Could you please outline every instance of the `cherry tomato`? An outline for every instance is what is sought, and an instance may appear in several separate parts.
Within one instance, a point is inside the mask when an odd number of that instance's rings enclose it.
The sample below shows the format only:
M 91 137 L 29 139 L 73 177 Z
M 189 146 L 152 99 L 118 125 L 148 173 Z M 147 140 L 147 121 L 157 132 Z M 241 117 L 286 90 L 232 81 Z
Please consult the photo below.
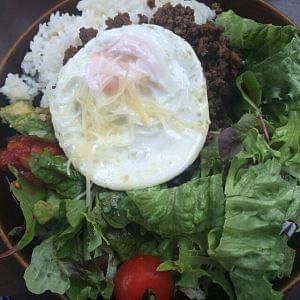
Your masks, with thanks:
M 157 300 L 168 300 L 172 299 L 174 287 L 173 277 L 171 271 L 166 271 L 162 272 L 156 271 L 157 267 L 163 262 L 159 258 L 152 256 L 145 255 L 135 257 L 125 262 L 118 270 L 114 279 L 115 287 L 115 296 L 116 300 L 141 300 L 143 296 L 148 289 L 151 289 Z
M 0 150 L 0 169 L 6 171 L 9 165 L 13 165 L 12 166 L 19 170 L 28 170 L 29 168 L 28 163 L 31 157 L 31 153 L 36 153 L 41 154 L 47 148 L 51 155 L 57 155 L 62 154 L 62 150 L 58 147 L 57 143 L 29 136 L 15 136 L 10 138 L 7 145 L 5 149 Z

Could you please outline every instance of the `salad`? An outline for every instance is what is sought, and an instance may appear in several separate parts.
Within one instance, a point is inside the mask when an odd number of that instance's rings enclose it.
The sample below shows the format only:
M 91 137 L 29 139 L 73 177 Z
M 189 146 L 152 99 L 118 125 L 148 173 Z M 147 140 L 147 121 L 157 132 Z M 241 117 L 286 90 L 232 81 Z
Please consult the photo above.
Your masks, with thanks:
M 25 57 L 23 76 L 9 75 L 6 84 L 1 90 L 11 101 L 0 110 L 3 126 L 8 126 L 16 132 L 0 151 L 0 168 L 9 177 L 11 191 L 24 216 L 24 226 L 15 228 L 10 234 L 20 238 L 15 251 L 20 251 L 30 244 L 33 248 L 31 262 L 24 275 L 27 287 L 32 293 L 41 294 L 47 291 L 63 295 L 72 300 L 97 299 L 133 300 L 138 299 L 219 299 L 242 300 L 252 299 L 269 300 L 282 299 L 283 294 L 272 287 L 274 279 L 290 276 L 294 263 L 295 251 L 287 243 L 300 224 L 300 40 L 297 27 L 256 23 L 229 11 L 222 12 L 218 5 L 211 10 L 202 4 L 186 4 L 181 1 L 147 1 L 147 8 L 138 1 L 137 11 L 124 1 L 124 11 L 115 13 L 112 2 L 109 13 L 96 15 L 97 7 L 85 0 L 80 2 L 81 16 L 58 15 L 51 17 L 52 26 L 60 26 L 54 18 L 63 17 L 76 27 L 76 44 L 64 41 L 63 51 L 55 54 L 61 62 L 58 70 L 46 66 L 45 55 L 40 55 L 41 67 L 35 74 L 25 63 L 36 54 L 34 46 Z M 124 81 L 118 64 L 124 51 L 131 61 L 125 67 L 132 68 L 132 54 L 142 57 L 137 72 L 148 75 L 141 82 L 151 79 L 150 90 L 159 100 L 162 93 L 170 92 L 174 99 L 168 107 L 172 112 L 150 101 L 144 106 L 128 101 L 141 84 L 129 68 Z M 142 128 L 147 140 L 140 139 L 140 131 L 134 132 L 133 144 L 149 143 L 150 152 L 141 159 L 126 155 L 131 142 L 122 130 Z M 95 100 L 85 85 L 81 85 L 81 66 L 92 66 L 89 87 L 104 81 L 103 97 Z M 176 101 L 182 98 L 195 111 L 188 114 L 195 119 L 195 124 L 185 123 L 184 114 L 174 113 Z M 96 132 L 100 127 L 108 135 L 102 146 L 92 153 L 94 136 L 85 132 Z M 95 48 L 100 51 L 102 43 L 107 43 L 101 59 L 107 59 L 108 71 L 100 59 L 86 62 L 85 58 Z M 162 130 L 171 139 L 167 145 L 156 148 Z M 110 112 L 127 108 L 121 114 L 129 116 L 123 124 Z M 131 97 L 115 105 L 115 92 L 124 97 L 126 90 Z M 176 136 L 183 127 L 189 132 L 188 137 Z M 115 136 L 105 129 L 107 124 L 117 132 Z M 165 54 L 170 58 L 164 74 Z M 35 99 L 38 94 L 44 95 L 41 104 Z M 85 141 L 84 148 L 75 144 L 81 139 Z M 89 105 L 100 99 L 106 104 Z M 193 100 L 202 98 L 201 107 Z M 87 130 L 77 132 L 78 124 Z M 108 28 L 101 29 L 102 18 Z M 159 61 L 159 76 L 154 70 Z M 105 74 L 114 74 L 110 79 L 101 76 Z M 185 51 L 191 53 L 187 61 L 184 55 Z M 148 45 L 140 41 L 146 35 Z M 194 124 L 202 125 L 199 132 Z M 43 44 L 48 48 L 51 39 Z M 114 48 L 108 48 L 112 40 Z

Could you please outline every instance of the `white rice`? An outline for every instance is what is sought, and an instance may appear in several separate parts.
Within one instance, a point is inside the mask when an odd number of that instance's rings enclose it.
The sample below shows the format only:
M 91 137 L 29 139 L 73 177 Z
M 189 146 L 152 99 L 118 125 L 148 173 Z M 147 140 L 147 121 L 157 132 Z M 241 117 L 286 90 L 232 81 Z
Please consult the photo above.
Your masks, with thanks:
M 31 100 L 38 94 L 38 90 L 36 86 L 36 82 L 30 77 L 22 74 L 21 78 L 18 74 L 13 74 L 9 73 L 6 78 L 4 86 L 0 89 L 0 92 L 7 96 L 10 100 L 11 103 L 16 101 L 19 100 Z
M 12 102 L 22 99 L 32 101 L 35 96 L 40 92 L 44 93 L 41 103 L 41 106 L 47 107 L 52 88 L 56 83 L 58 75 L 63 64 L 64 53 L 70 45 L 77 46 L 82 44 L 79 38 L 79 29 L 82 27 L 93 27 L 101 31 L 105 29 L 105 20 L 109 17 L 113 17 L 120 12 L 128 12 L 133 23 L 137 23 L 138 19 L 137 14 L 142 13 L 150 18 L 158 8 L 169 2 L 173 5 L 180 4 L 193 8 L 195 12 L 195 19 L 198 24 L 203 24 L 215 17 L 215 12 L 205 5 L 194 0 L 189 1 L 179 0 L 156 0 L 156 8 L 151 10 L 147 5 L 147 0 L 112 0 L 108 1 L 102 0 L 83 0 L 78 3 L 77 8 L 81 11 L 81 15 L 73 15 L 56 13 L 51 15 L 49 22 L 40 25 L 39 30 L 30 45 L 30 50 L 25 56 L 21 66 L 24 75 L 8 74 L 5 84 L 0 90 L 0 92 L 8 97 Z

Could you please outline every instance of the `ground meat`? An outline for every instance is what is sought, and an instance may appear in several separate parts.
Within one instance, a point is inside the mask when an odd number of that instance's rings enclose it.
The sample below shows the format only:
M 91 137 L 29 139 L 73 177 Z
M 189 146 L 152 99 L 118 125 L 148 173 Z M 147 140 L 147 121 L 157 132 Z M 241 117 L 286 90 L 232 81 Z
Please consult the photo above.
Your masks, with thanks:
M 156 7 L 155 0 L 147 0 L 147 4 L 150 9 L 152 9 Z
M 154 15 L 150 22 L 154 24 L 158 25 L 170 30 L 184 38 L 187 37 L 190 31 L 189 28 L 190 26 L 194 26 L 195 23 L 194 12 L 190 7 L 185 7 L 179 4 L 174 7 L 169 2 L 158 9 Z
M 63 65 L 65 65 L 68 61 L 71 58 L 88 42 L 97 35 L 98 32 L 99 31 L 93 28 L 87 28 L 81 27 L 79 33 L 79 38 L 80 38 L 82 42 L 82 46 L 76 46 L 78 47 L 72 46 L 71 46 L 66 50 L 64 54 Z
M 80 27 L 79 37 L 84 45 L 96 36 L 98 32 L 99 31 L 95 29 L 91 27 L 92 28 L 86 28 L 82 27 L 81 29 Z
M 147 24 L 149 23 L 149 19 L 146 15 L 140 14 L 138 14 L 138 18 L 139 18 L 138 24 Z
M 75 47 L 76 46 L 71 46 L 65 51 L 63 61 L 63 65 L 65 65 L 71 57 L 72 58 L 81 48 L 81 46 Z
M 132 24 L 130 17 L 128 13 L 119 13 L 119 14 L 112 19 L 113 18 L 108 18 L 105 22 L 107 26 L 107 29 L 117 28 L 121 27 L 125 25 L 129 25 Z
M 212 122 L 211 129 L 215 129 L 228 126 L 230 122 L 230 118 L 232 102 L 236 96 L 234 88 L 234 81 L 238 73 L 242 63 L 239 53 L 235 50 L 229 48 L 228 43 L 223 34 L 224 29 L 211 23 L 201 25 L 195 24 L 194 11 L 189 7 L 184 7 L 179 4 L 174 7 L 169 2 L 157 10 L 150 22 L 151 23 L 167 28 L 183 38 L 190 43 L 200 60 L 202 64 L 207 81 L 208 91 L 208 97 L 210 109 L 210 117 Z

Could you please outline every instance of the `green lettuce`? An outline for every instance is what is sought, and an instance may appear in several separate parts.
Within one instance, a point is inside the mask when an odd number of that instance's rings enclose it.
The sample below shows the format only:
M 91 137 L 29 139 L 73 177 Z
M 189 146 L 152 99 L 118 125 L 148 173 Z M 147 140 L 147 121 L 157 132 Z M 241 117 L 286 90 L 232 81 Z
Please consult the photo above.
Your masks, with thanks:
M 236 82 L 237 87 L 239 90 L 244 100 L 249 104 L 250 108 L 256 112 L 260 111 L 261 102 L 262 98 L 262 88 L 255 75 L 252 71 L 247 70 L 243 73 L 237 77 Z
M 251 300 L 255 299 L 272 300 L 282 300 L 283 294 L 272 289 L 272 286 L 268 279 L 267 275 L 260 272 L 245 270 L 239 268 L 235 268 L 234 270 L 230 272 L 230 278 L 234 286 L 237 299 L 240 300 Z M 251 283 L 251 286 L 248 284 Z
M 241 49 L 250 50 L 261 57 L 265 58 L 270 56 L 292 40 L 297 32 L 297 29 L 293 26 L 276 26 L 269 24 L 262 24 L 250 19 L 241 17 L 230 10 L 219 15 L 216 19 L 216 24 L 223 26 L 225 30 L 224 33 L 225 37 L 229 40 L 230 46 Z
M 237 154 L 237 157 L 251 160 L 254 163 L 261 163 L 267 161 L 268 159 L 275 158 L 280 159 L 281 155 L 279 151 L 273 150 L 266 141 L 264 137 L 259 133 L 257 129 L 254 128 L 249 131 L 247 136 L 245 138 L 242 145 L 242 151 Z
M 11 128 L 15 129 L 17 131 L 22 134 L 35 136 L 51 140 L 55 140 L 55 137 L 51 120 L 50 114 L 48 109 L 38 107 L 34 107 L 27 101 L 18 101 L 0 109 L 0 116 L 4 122 L 9 124 Z
M 35 235 L 36 220 L 34 216 L 34 208 L 37 203 L 42 200 L 45 199 L 47 195 L 45 190 L 38 187 L 34 186 L 29 183 L 23 178 L 19 175 L 17 179 L 17 185 L 15 181 L 11 185 L 11 187 L 13 194 L 18 201 L 24 217 L 25 221 L 25 226 L 26 228 L 25 233 L 21 239 L 18 244 L 18 250 L 22 249 L 30 243 L 33 239 Z
M 85 189 L 85 178 L 77 171 L 71 166 L 68 169 L 68 160 L 63 156 L 54 156 L 50 155 L 48 151 L 45 151 L 41 154 L 33 153 L 29 163 L 30 170 L 32 174 L 45 183 L 52 189 L 56 191 L 60 195 L 63 197 L 72 199 L 80 195 Z
M 283 222 L 288 219 L 297 221 L 300 211 L 300 187 L 295 182 L 284 180 L 281 175 L 281 164 L 276 160 L 268 160 L 264 163 L 244 169 L 245 160 L 241 159 L 235 159 L 232 163 L 229 171 L 225 187 L 226 203 L 225 221 L 222 236 L 219 244 L 209 251 L 211 256 L 219 261 L 228 271 L 234 266 L 255 271 L 268 272 L 280 277 L 290 274 L 293 264 L 295 251 L 287 246 L 286 240 L 284 236 L 279 235 Z
M 86 208 L 85 201 L 81 200 L 72 200 L 66 199 L 68 200 L 65 200 L 66 213 L 66 217 L 71 227 L 75 228 L 80 225 L 84 218 L 84 213 L 86 212 Z
M 63 294 L 70 288 L 70 281 L 67 270 L 63 263 L 57 258 L 55 246 L 54 244 L 55 236 L 53 236 L 34 248 L 32 255 L 31 263 L 25 271 L 24 278 L 28 289 L 33 293 L 37 294 L 41 294 L 48 290 L 54 293 Z
M 221 226 L 223 222 L 224 210 L 224 203 L 222 181 L 222 176 L 220 174 L 209 177 L 193 180 L 180 186 L 165 189 L 153 188 L 142 190 L 129 191 L 123 201 L 123 206 L 127 213 L 128 219 L 141 225 L 148 230 L 156 233 L 164 237 L 168 237 L 181 236 L 195 234 L 205 231 L 217 226 Z
M 117 229 L 121 229 L 125 227 L 131 222 L 127 217 L 126 211 L 123 207 L 123 201 L 126 196 L 126 194 L 125 193 L 115 192 L 102 192 L 97 195 L 96 201 L 101 205 L 101 207 L 102 215 L 106 222 L 112 227 Z
M 164 271 L 173 270 L 179 272 L 181 275 L 180 279 L 176 282 L 176 286 L 182 288 L 186 288 L 197 289 L 199 286 L 199 280 L 204 278 L 210 282 L 221 286 L 228 296 L 230 300 L 235 300 L 234 292 L 230 283 L 225 276 L 225 270 L 215 261 L 209 258 L 202 250 L 196 249 L 194 245 L 189 241 L 183 240 L 179 242 L 179 253 L 178 260 L 174 261 L 168 260 L 164 262 L 158 267 L 158 271 Z
M 225 30 L 224 33 L 231 45 L 244 51 L 243 55 L 246 59 L 245 72 L 252 71 L 251 79 L 249 73 L 242 74 L 237 81 L 238 87 L 240 80 L 247 81 L 248 88 L 247 91 L 253 93 L 261 89 L 263 103 L 274 103 L 274 101 L 295 101 L 300 94 L 300 41 L 296 27 L 291 26 L 276 26 L 268 24 L 261 24 L 249 19 L 243 18 L 237 15 L 233 11 L 228 11 L 218 16 L 216 20 L 216 24 L 224 26 Z M 257 81 L 261 86 L 257 86 Z M 244 97 L 246 101 L 248 97 Z
M 262 97 L 263 103 L 268 103 L 272 104 L 276 101 L 283 101 L 287 102 L 292 101 L 299 101 L 300 95 L 300 38 L 295 36 L 290 43 L 286 44 L 281 50 L 268 57 L 264 60 L 254 64 L 250 63 L 246 67 L 253 72 L 260 83 L 262 87 Z
M 219 136 L 219 132 L 213 132 L 215 133 L 210 133 L 211 137 L 208 137 L 208 141 L 204 148 L 202 150 L 200 155 L 201 159 L 200 166 L 200 176 L 203 178 L 214 174 L 218 174 L 222 172 L 222 167 L 218 144 Z
M 290 110 L 287 123 L 283 126 L 275 129 L 271 142 L 271 146 L 278 149 L 281 154 L 281 162 L 287 165 L 296 164 L 300 164 L 300 104 L 299 106 L 299 110 Z M 300 177 L 300 168 L 298 174 Z

